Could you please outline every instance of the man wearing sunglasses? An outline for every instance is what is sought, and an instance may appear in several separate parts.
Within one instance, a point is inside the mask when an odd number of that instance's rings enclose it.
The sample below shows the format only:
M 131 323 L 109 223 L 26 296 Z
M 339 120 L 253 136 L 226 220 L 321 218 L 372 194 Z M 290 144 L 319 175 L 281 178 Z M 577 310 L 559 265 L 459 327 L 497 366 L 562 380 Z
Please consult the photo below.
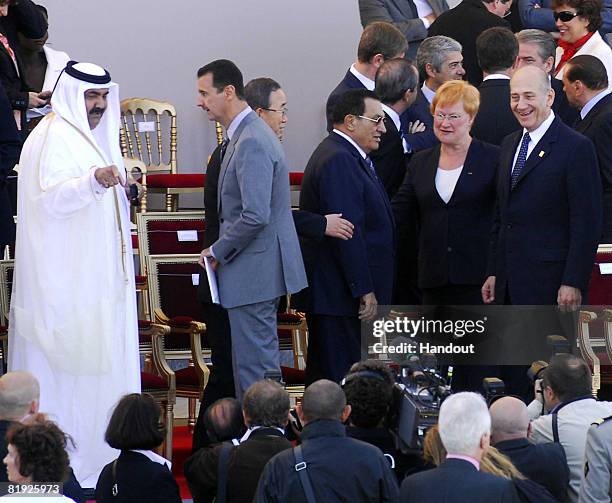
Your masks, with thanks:
M 388 197 L 369 156 L 370 152 L 378 149 L 381 136 L 386 130 L 383 119 L 384 115 L 381 103 L 370 90 L 350 90 L 340 97 L 332 114 L 333 130 L 316 148 L 305 169 L 300 199 L 300 209 L 321 214 L 340 213 L 355 225 L 354 234 L 351 240 L 327 239 L 323 241 L 300 240 L 310 287 L 310 295 L 305 309 L 309 328 L 309 346 L 307 366 L 307 384 L 322 377 L 339 382 L 354 362 L 361 360 L 360 341 L 360 321 L 370 321 L 377 316 L 377 304 L 390 304 L 393 282 L 395 234 L 393 218 Z

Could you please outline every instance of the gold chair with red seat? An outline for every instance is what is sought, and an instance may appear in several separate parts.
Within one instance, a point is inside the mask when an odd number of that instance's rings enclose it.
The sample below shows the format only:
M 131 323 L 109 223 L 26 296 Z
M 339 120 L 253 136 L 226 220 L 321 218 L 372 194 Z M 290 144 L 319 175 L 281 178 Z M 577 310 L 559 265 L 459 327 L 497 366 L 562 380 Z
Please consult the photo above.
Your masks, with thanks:
M 121 131 L 121 148 L 124 156 L 137 158 L 145 163 L 147 170 L 146 184 L 148 193 L 160 193 L 165 195 L 165 206 L 167 211 L 178 211 L 178 198 L 180 194 L 195 193 L 203 193 L 205 178 L 204 173 L 178 173 L 177 164 L 177 117 L 176 110 L 172 103 L 144 98 L 129 98 L 121 101 L 122 126 Z M 223 137 L 220 125 L 217 125 L 217 142 L 221 142 Z

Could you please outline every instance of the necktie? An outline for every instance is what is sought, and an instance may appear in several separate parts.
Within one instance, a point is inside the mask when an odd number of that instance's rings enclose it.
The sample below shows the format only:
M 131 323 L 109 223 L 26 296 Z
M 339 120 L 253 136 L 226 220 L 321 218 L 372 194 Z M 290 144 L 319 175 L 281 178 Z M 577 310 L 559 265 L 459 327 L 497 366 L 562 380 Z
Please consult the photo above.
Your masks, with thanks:
M 222 162 L 225 155 L 226 151 L 229 141 L 226 137 L 221 144 L 220 149 L 220 154 L 219 152 L 220 158 L 220 162 Z
M 402 129 L 400 129 L 400 134 L 402 141 L 402 145 L 404 149 L 404 153 L 408 154 L 412 152 L 412 147 L 410 143 L 408 134 Z
M 511 174 L 511 190 L 515 187 L 521 172 L 525 165 L 527 157 L 528 146 L 530 141 L 530 137 L 528 132 L 526 132 L 523 137 L 515 164 Z
M 378 177 L 376 172 L 375 167 L 370 157 L 368 156 L 366 156 L 365 161 L 368 165 L 371 173 L 374 179 L 378 181 Z

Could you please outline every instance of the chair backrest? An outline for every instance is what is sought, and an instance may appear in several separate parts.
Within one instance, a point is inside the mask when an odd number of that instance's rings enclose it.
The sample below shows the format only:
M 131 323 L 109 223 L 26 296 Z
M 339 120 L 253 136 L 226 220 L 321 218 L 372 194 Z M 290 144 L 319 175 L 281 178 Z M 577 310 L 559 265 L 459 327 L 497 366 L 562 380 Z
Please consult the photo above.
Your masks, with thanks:
M 603 244 L 598 247 L 595 263 L 594 262 L 588 293 L 588 299 L 589 305 L 597 306 L 602 305 L 612 305 L 612 244 Z
M 123 156 L 137 158 L 144 162 L 149 172 L 168 172 L 173 174 L 177 172 L 177 122 L 176 109 L 171 103 L 143 98 L 129 98 L 121 101 L 121 107 L 122 125 L 120 139 Z
M 199 253 L 188 255 L 149 255 L 147 261 L 147 267 L 149 282 L 149 292 L 151 313 L 160 308 L 169 318 L 186 317 L 191 318 L 196 321 L 203 321 L 201 307 L 197 298 L 197 292 L 200 267 L 198 263 Z
M 147 271 L 147 256 L 152 255 L 184 255 L 197 254 L 201 252 L 205 228 L 204 211 L 191 211 L 189 212 L 151 212 L 137 214 L 137 226 L 141 271 Z
M 592 370 L 593 375 L 592 384 L 594 395 L 601 388 L 601 357 L 607 358 L 605 351 L 605 341 L 600 337 L 594 338 L 591 329 L 595 329 L 603 336 L 603 328 L 598 321 L 598 317 L 596 313 L 591 311 L 580 311 L 578 334 L 578 344 L 582 358 L 588 363 Z M 601 346 L 604 346 L 604 350 L 601 352 Z
M 7 325 L 8 321 L 8 315 L 10 307 L 10 301 L 12 290 L 12 286 L 14 267 L 14 259 L 8 260 L 0 260 L 0 324 Z

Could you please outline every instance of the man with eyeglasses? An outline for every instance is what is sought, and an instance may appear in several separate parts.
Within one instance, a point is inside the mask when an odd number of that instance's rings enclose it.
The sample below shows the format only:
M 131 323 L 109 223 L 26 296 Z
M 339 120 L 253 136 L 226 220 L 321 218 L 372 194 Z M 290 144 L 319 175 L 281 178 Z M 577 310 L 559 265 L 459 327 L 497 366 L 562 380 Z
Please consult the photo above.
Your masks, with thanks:
M 465 77 L 472 85 L 477 86 L 482 82 L 482 70 L 478 63 L 476 44 L 477 37 L 488 28 L 501 27 L 510 28 L 509 23 L 504 19 L 510 12 L 513 0 L 463 0 L 459 5 L 441 15 L 429 28 L 429 36 L 444 35 L 452 38 L 460 43 L 463 49 L 463 66 L 465 70 Z
M 337 102 L 332 114 L 333 130 L 317 147 L 306 166 L 300 198 L 300 209 L 321 214 L 340 213 L 355 225 L 353 238 L 347 241 L 326 239 L 322 242 L 307 239 L 301 242 L 310 288 L 310 295 L 305 308 L 309 329 L 309 346 L 307 366 L 307 383 L 323 378 L 340 381 L 353 363 L 360 360 L 360 321 L 370 321 L 376 317 L 378 304 L 390 304 L 393 282 L 395 237 L 394 222 L 388 197 L 369 156 L 370 152 L 378 149 L 381 136 L 385 131 L 383 107 L 373 92 L 365 90 L 350 90 L 343 94 Z

